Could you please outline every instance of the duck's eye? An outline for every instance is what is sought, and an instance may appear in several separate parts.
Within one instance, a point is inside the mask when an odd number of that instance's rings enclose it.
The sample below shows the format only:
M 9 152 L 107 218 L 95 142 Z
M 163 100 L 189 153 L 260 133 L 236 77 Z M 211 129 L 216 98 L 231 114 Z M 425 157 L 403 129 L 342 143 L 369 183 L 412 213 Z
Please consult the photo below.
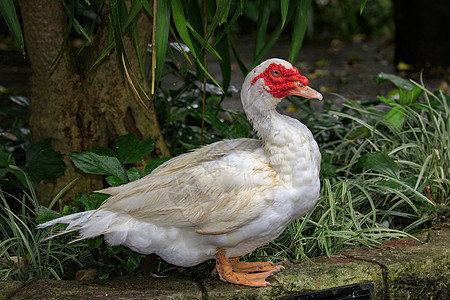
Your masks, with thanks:
M 273 76 L 278 77 L 281 75 L 280 71 L 276 70 L 273 70 L 272 73 Z

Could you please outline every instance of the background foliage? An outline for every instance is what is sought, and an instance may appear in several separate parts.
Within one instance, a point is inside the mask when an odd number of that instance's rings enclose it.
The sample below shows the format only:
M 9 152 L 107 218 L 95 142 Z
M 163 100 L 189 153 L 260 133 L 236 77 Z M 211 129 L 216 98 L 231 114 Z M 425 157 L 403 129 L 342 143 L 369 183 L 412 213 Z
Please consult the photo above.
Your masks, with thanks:
M 350 247 L 373 246 L 392 238 L 406 236 L 426 226 L 438 227 L 448 218 L 449 192 L 449 97 L 441 92 L 430 92 L 424 85 L 402 79 L 390 74 L 381 74 L 374 79 L 380 83 L 387 81 L 396 86 L 396 92 L 388 97 L 380 97 L 368 102 L 344 99 L 344 104 L 326 103 L 321 113 L 312 109 L 309 101 L 294 97 L 288 99 L 299 109 L 298 118 L 310 128 L 321 147 L 323 159 L 322 170 L 322 195 L 316 207 L 304 217 L 292 223 L 278 239 L 250 254 L 247 259 L 260 259 L 267 256 L 273 260 L 294 259 L 325 254 L 329 255 Z M 153 98 L 165 138 L 174 155 L 223 138 L 256 137 L 243 113 L 222 109 L 221 103 L 230 86 L 231 54 L 244 74 L 251 66 L 244 63 L 236 49 L 235 24 L 245 31 L 249 21 L 257 26 L 252 66 L 263 60 L 285 29 L 293 33 L 289 59 L 294 62 L 307 32 L 308 15 L 317 14 L 314 23 L 308 30 L 349 35 L 365 31 L 378 34 L 391 30 L 389 1 L 378 1 L 375 7 L 365 7 L 366 1 L 346 1 L 339 5 L 334 1 L 315 1 L 308 0 L 274 1 L 208 1 L 205 7 L 198 1 L 157 1 L 153 8 L 148 1 L 111 1 L 111 25 L 108 45 L 95 64 L 99 64 L 114 49 L 124 71 L 145 73 L 150 82 Z M 80 194 L 70 205 L 54 210 L 60 196 L 73 182 L 55 196 L 49 207 L 39 206 L 34 191 L 33 182 L 54 180 L 63 170 L 61 155 L 52 150 L 48 140 L 30 145 L 25 124 L 29 116 L 27 100 L 11 99 L 21 103 L 22 109 L 14 112 L 2 110 L 16 118 L 10 132 L 16 139 L 2 138 L 0 154 L 0 197 L 3 203 L 1 216 L 0 279 L 30 280 L 40 278 L 71 276 L 72 270 L 96 268 L 100 278 L 144 272 L 160 273 L 171 267 L 155 256 L 146 257 L 121 246 L 109 248 L 101 238 L 70 244 L 66 244 L 73 236 L 61 236 L 51 240 L 42 239 L 52 230 L 35 230 L 36 224 L 61 216 L 99 207 L 106 197 L 100 194 Z M 98 148 L 82 153 L 72 153 L 69 158 L 85 173 L 104 175 L 106 184 L 114 186 L 141 178 L 166 160 L 160 159 L 149 160 L 138 168 L 134 163 L 144 160 L 154 147 L 153 140 L 141 140 L 129 133 L 111 142 L 110 148 Z M 135 17 L 141 9 L 156 17 L 152 43 L 149 47 L 152 63 L 145 65 L 145 53 L 141 53 L 140 70 L 130 70 L 122 43 L 123 35 L 130 34 L 139 45 Z M 104 1 L 64 1 L 69 18 L 65 42 L 74 31 L 84 37 L 85 42 L 80 51 L 87 47 L 100 19 L 97 14 Z M 12 0 L 1 1 L 0 8 L 22 50 L 23 44 L 19 23 Z M 221 81 L 207 73 L 206 54 L 220 62 Z M 173 59 L 175 51 L 180 51 L 193 68 L 180 69 Z M 176 88 L 162 89 L 158 83 L 169 74 L 179 82 Z M 130 82 L 137 87 L 138 94 L 145 97 L 146 93 L 131 76 Z M 88 22 L 82 21 L 83 12 L 94 12 L 94 17 L 87 17 Z M 200 272 L 209 273 L 210 265 L 199 266 Z M 356 18 L 362 8 L 366 11 L 363 18 Z M 376 11 L 384 13 L 371 17 Z

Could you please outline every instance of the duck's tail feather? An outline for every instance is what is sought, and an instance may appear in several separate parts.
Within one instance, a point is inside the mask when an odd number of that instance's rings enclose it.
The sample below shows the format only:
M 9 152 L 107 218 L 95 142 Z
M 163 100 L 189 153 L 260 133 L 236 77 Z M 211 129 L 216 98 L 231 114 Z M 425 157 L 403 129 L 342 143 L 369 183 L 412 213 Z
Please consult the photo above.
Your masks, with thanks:
M 89 211 L 81 212 L 69 215 L 52 220 L 38 225 L 37 228 L 43 228 L 55 225 L 61 223 L 65 224 L 69 224 L 66 229 L 51 236 L 48 238 L 52 238 L 59 235 L 75 231 L 79 231 L 79 236 L 75 241 L 84 239 L 93 238 L 108 232 L 114 220 L 114 217 L 118 214 L 103 210 L 91 210 Z

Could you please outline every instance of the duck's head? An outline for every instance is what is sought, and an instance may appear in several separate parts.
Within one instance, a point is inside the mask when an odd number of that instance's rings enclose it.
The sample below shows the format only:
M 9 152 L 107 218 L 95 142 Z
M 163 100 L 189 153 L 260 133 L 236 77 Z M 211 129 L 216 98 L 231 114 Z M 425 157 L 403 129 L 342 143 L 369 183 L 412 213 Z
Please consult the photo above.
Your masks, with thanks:
M 300 74 L 297 68 L 287 61 L 275 58 L 266 60 L 249 72 L 245 79 L 241 92 L 241 96 L 244 108 L 247 114 L 256 111 L 262 112 L 274 109 L 281 99 L 287 96 L 296 95 L 308 98 L 312 98 L 322 100 L 322 94 L 321 94 L 308 86 L 309 82 L 308 79 Z

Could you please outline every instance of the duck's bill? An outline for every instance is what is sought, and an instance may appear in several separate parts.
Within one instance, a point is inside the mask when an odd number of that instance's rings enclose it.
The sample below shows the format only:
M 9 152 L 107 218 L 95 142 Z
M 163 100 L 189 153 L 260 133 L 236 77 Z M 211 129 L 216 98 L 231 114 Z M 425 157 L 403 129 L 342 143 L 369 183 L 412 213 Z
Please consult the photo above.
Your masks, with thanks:
M 296 82 L 295 86 L 291 89 L 289 90 L 289 94 L 292 95 L 297 95 L 305 98 L 322 100 L 323 98 L 322 94 L 313 89 L 308 86 L 303 86 L 300 82 Z

